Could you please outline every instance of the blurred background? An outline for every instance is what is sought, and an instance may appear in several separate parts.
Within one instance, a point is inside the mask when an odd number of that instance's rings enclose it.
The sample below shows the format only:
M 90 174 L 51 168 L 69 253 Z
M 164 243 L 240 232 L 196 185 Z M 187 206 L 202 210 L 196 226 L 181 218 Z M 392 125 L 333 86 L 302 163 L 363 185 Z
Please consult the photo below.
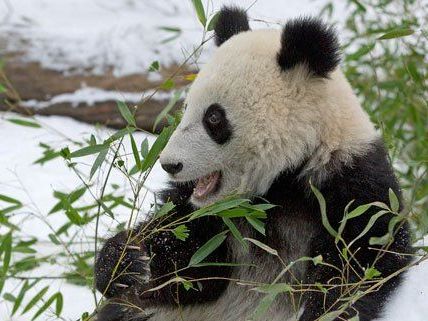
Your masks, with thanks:
M 212 31 L 218 9 L 225 4 L 234 4 L 247 9 L 252 29 L 279 28 L 290 18 L 305 15 L 314 15 L 336 25 L 343 45 L 343 69 L 365 108 L 384 137 L 403 189 L 407 205 L 406 213 L 412 224 L 415 244 L 423 251 L 427 249 L 424 239 L 428 230 L 428 102 L 427 84 L 428 74 L 428 0 L 294 0 L 282 1 L 266 0 L 236 1 L 206 0 L 202 1 L 98 0 L 0 0 L 0 268 L 0 320 L 87 320 L 98 299 L 92 288 L 92 265 L 96 246 L 107 236 L 122 228 L 129 218 L 129 203 L 135 191 L 130 175 L 117 164 L 117 153 L 110 153 L 97 164 L 100 154 L 89 154 L 74 164 L 64 160 L 65 147 L 74 150 L 107 139 L 128 124 L 117 105 L 118 100 L 135 107 L 137 132 L 134 137 L 141 150 L 148 148 L 168 123 L 168 117 L 178 109 L 188 87 L 213 50 Z M 428 265 L 423 263 L 411 269 L 407 281 L 386 312 L 383 321 L 422 321 L 428 319 Z M 144 182 L 139 219 L 155 200 L 152 192 L 163 186 L 166 177 L 156 164 Z M 132 163 L 131 142 L 123 140 L 122 163 Z M 99 199 L 108 204 L 100 210 Z

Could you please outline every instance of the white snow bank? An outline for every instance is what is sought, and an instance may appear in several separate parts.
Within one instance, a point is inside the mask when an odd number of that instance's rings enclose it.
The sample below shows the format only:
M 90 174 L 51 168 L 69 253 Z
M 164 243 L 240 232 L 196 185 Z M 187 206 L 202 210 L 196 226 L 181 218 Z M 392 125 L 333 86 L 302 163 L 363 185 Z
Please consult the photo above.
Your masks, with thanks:
M 128 92 L 110 91 L 98 88 L 88 87 L 84 87 L 72 93 L 61 94 L 53 97 L 47 101 L 30 100 L 21 102 L 21 106 L 38 109 L 42 109 L 57 104 L 66 103 L 70 103 L 72 107 L 76 107 L 80 104 L 85 104 L 92 107 L 95 103 L 109 101 L 124 101 L 137 104 L 147 97 L 150 97 L 154 100 L 166 100 L 170 99 L 171 95 L 170 93 L 166 92 L 151 90 L 138 93 L 134 92 Z
M 37 256 L 54 254 L 61 250 L 61 246 L 54 246 L 47 236 L 52 232 L 52 228 L 56 230 L 68 221 L 62 212 L 47 216 L 47 212 L 59 201 L 52 196 L 54 191 L 70 192 L 82 186 L 81 180 L 69 169 L 61 158 L 56 159 L 41 166 L 32 163 L 42 155 L 42 148 L 38 147 L 39 142 L 47 143 L 57 149 L 70 145 L 69 139 L 80 141 L 84 138 L 89 138 L 91 134 L 95 133 L 99 141 L 111 135 L 115 131 L 84 124 L 64 117 L 37 117 L 43 128 L 32 128 L 14 125 L 4 119 L 18 117 L 14 114 L 0 113 L 0 135 L 2 139 L 0 146 L 0 193 L 20 200 L 24 205 L 12 221 L 21 228 L 21 234 L 27 238 L 36 237 L 41 241 L 34 248 L 38 251 Z M 60 289 L 64 296 L 64 308 L 63 317 L 67 320 L 78 320 L 84 311 L 91 312 L 94 308 L 94 300 L 91 292 L 86 288 L 69 284 L 62 280 L 46 280 L 37 284 L 29 293 L 24 301 L 23 306 L 39 291 L 47 285 L 51 286 L 49 293 L 52 294 Z M 93 249 L 94 224 L 90 224 L 76 231 L 74 250 L 80 253 Z M 63 266 L 46 264 L 31 272 L 28 276 L 44 276 L 55 277 L 72 270 L 64 259 Z M 165 184 L 165 175 L 157 164 L 147 183 L 147 188 L 155 191 Z M 125 178 L 116 171 L 113 171 L 109 182 L 119 185 L 119 191 L 131 196 L 125 186 L 129 186 Z M 106 236 L 107 231 L 118 224 L 109 218 L 104 216 L 100 223 L 100 236 Z M 8 321 L 11 309 L 11 305 L 0 297 L 0 320 Z M 17 281 L 8 280 L 2 293 L 9 292 L 17 295 L 22 284 Z M 98 195 L 101 185 L 106 174 L 106 169 L 102 169 L 95 177 L 95 185 L 91 188 Z M 126 222 L 130 216 L 129 209 L 118 208 L 114 210 L 117 221 Z M 86 173 L 94 161 L 94 157 L 77 158 L 80 165 Z M 151 144 L 155 140 L 155 136 L 142 134 L 135 135 L 138 146 L 146 136 Z M 35 312 L 19 316 L 20 311 L 12 320 L 17 321 L 28 321 Z M 150 204 L 153 200 L 153 195 L 149 192 L 144 202 L 143 209 L 148 210 Z M 94 202 L 92 196 L 87 192 L 82 198 L 82 204 L 89 204 Z M 39 320 L 56 320 L 52 313 L 47 312 Z M 125 139 L 127 152 L 131 150 L 128 139 Z M 143 189 L 140 195 L 145 195 L 147 190 Z M 0 234 L 6 232 L 0 228 Z M 0 209 L 4 206 L 0 201 Z M 80 148 L 75 146 L 71 150 Z M 112 187 L 107 189 L 112 192 Z
M 107 69 L 112 68 L 116 74 L 128 74 L 146 71 L 152 61 L 158 60 L 163 64 L 182 61 L 202 40 L 202 27 L 197 19 L 190 1 L 117 0 L 113 1 L 91 0 L 14 0 L 12 1 L 0 1 L 0 34 L 5 34 L 8 40 L 8 50 L 25 51 L 25 59 L 39 62 L 45 67 L 67 72 L 88 71 L 102 73 Z M 238 5 L 244 8 L 252 6 L 248 12 L 251 18 L 265 21 L 251 21 L 254 28 L 280 27 L 274 23 L 285 21 L 289 18 L 306 14 L 317 14 L 324 1 L 301 0 L 285 1 L 266 0 L 254 2 L 254 0 L 222 1 L 203 1 L 208 12 L 212 13 L 225 3 Z M 181 33 L 176 40 L 164 43 L 165 39 L 173 37 L 178 33 L 165 31 L 164 27 L 180 28 Z M 343 10 L 343 2 L 338 2 L 339 13 Z M 337 19 L 342 19 L 341 15 L 336 13 Z M 212 47 L 212 43 L 208 43 L 207 48 Z

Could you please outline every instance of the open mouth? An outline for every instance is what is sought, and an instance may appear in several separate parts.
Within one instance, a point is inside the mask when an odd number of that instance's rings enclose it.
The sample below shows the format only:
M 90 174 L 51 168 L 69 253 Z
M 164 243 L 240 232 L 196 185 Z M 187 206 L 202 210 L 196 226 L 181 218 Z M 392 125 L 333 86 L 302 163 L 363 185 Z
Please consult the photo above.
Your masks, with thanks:
M 215 193 L 219 188 L 221 179 L 221 172 L 217 171 L 197 179 L 196 181 L 196 185 L 192 194 L 195 199 L 202 200 L 206 198 L 210 195 Z

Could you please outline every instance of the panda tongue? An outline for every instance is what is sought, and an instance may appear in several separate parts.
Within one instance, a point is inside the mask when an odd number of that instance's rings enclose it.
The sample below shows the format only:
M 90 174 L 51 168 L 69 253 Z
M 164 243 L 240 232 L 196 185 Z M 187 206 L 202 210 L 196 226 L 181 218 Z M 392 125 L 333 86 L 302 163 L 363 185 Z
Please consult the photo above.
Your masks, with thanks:
M 210 174 L 205 176 L 198 179 L 196 186 L 193 192 L 194 197 L 199 198 L 203 198 L 205 197 L 214 190 L 217 184 L 219 177 L 219 172 L 214 172 Z

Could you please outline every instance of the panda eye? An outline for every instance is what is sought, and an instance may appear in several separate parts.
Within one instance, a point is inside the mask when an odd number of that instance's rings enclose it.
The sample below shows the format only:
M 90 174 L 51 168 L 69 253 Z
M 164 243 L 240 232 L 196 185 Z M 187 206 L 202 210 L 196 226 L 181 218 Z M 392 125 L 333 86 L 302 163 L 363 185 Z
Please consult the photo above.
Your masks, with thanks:
M 208 122 L 212 125 L 218 125 L 220 123 L 221 119 L 221 115 L 219 111 L 218 110 L 214 110 L 210 112 L 207 118 Z
M 215 142 L 219 144 L 223 144 L 227 142 L 231 138 L 232 134 L 232 129 L 231 125 L 227 119 L 225 109 L 221 105 L 217 104 L 213 104 L 208 107 L 205 113 L 203 119 L 203 124 L 205 129 L 209 135 Z

